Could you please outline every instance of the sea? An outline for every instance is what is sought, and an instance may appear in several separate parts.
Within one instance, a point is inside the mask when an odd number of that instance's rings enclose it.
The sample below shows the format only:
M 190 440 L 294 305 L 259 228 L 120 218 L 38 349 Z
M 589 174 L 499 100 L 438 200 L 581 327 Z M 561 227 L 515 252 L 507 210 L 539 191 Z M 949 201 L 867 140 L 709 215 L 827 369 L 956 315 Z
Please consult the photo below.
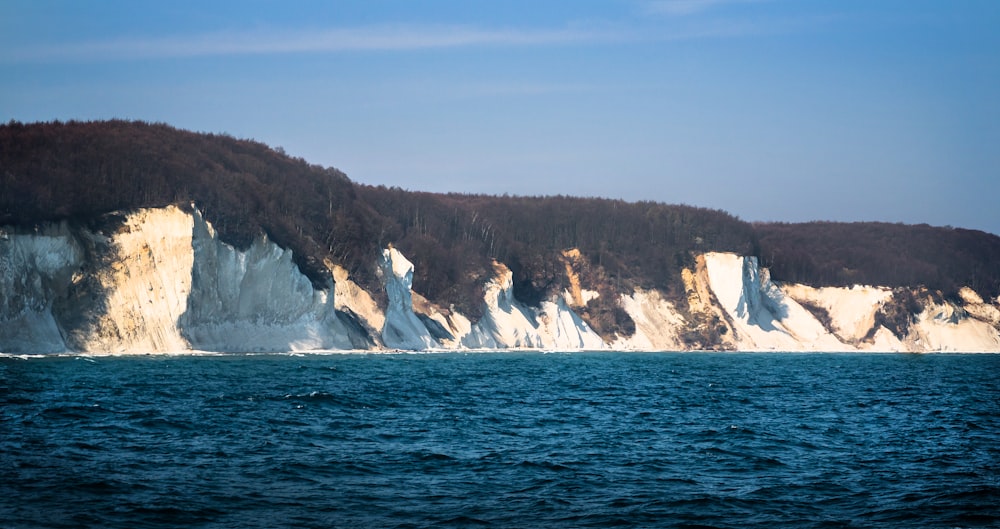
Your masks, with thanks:
M 913 528 L 1000 527 L 1000 354 L 626 353 L 503 352 L 412 354 L 241 354 L 160 356 L 0 358 L 0 528 L 393 528 L 464 527 Z

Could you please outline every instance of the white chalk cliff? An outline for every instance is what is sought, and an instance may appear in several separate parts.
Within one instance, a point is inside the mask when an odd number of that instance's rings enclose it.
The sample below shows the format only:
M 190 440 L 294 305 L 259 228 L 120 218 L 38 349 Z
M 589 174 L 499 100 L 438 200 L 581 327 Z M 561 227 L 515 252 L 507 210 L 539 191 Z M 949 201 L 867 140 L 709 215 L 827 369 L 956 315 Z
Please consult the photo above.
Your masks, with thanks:
M 191 291 L 186 301 L 186 310 L 177 321 L 183 335 L 193 348 L 216 351 L 254 351 L 336 349 L 352 348 L 347 329 L 337 316 L 331 290 L 315 290 L 308 278 L 302 274 L 292 260 L 291 252 L 281 248 L 264 238 L 254 241 L 246 251 L 240 251 L 218 240 L 213 229 L 195 209 L 192 244 Z
M 513 273 L 504 265 L 497 263 L 494 267 L 495 276 L 486 284 L 484 291 L 484 315 L 462 339 L 462 346 L 475 349 L 495 349 L 518 348 L 578 350 L 595 350 L 606 348 L 603 340 L 575 313 L 568 307 L 562 297 L 543 302 L 539 308 L 525 306 L 513 297 Z
M 743 350 L 776 350 L 791 351 L 808 350 L 837 351 L 853 349 L 840 341 L 811 314 L 770 280 L 768 271 L 759 267 L 756 258 L 720 253 L 705 254 L 710 287 L 732 322 L 736 335 L 737 348 Z
M 831 351 L 1000 351 L 1000 301 L 983 299 L 970 289 L 962 289 L 960 301 L 943 301 L 929 295 L 919 297 L 920 312 L 909 316 L 899 335 L 880 323 L 879 312 L 895 302 L 892 289 L 873 286 L 838 288 L 775 283 L 754 257 L 714 252 L 698 256 L 696 268 L 682 270 L 688 305 L 680 308 L 658 291 L 637 289 L 617 301 L 636 325 L 630 336 L 602 337 L 587 324 L 579 311 L 599 293 L 582 289 L 570 263 L 566 267 L 570 288 L 532 307 L 513 297 L 513 273 L 502 263 L 495 263 L 493 276 L 485 282 L 481 317 L 474 321 L 451 307 L 438 307 L 413 290 L 413 265 L 397 248 L 387 247 L 376 260 L 385 292 L 385 307 L 348 277 L 347 271 L 329 262 L 328 285 L 318 288 L 295 266 L 291 252 L 262 237 L 243 250 L 222 242 L 196 209 L 191 214 L 173 206 L 121 214 L 113 229 L 71 227 L 65 223 L 46 225 L 32 230 L 0 228 L 0 352 L 7 354 L 78 352 L 125 354 L 196 350 L 227 351 L 550 349 L 557 350 L 686 350 L 686 336 L 710 337 L 700 346 L 729 350 Z M 564 252 L 567 264 L 579 259 L 579 252 Z
M 428 329 L 421 321 L 413 310 L 412 290 L 413 266 L 398 250 L 391 247 L 383 251 L 379 264 L 388 299 L 381 335 L 386 346 L 391 348 L 417 350 L 439 348 L 440 344 L 432 337 Z
M 70 285 L 77 280 L 76 274 L 83 261 L 83 251 L 71 235 L 68 227 L 64 224 L 46 227 L 31 233 L 0 232 L 0 352 L 36 352 L 40 353 L 65 352 L 67 348 L 53 314 L 53 304 L 56 299 L 64 298 Z

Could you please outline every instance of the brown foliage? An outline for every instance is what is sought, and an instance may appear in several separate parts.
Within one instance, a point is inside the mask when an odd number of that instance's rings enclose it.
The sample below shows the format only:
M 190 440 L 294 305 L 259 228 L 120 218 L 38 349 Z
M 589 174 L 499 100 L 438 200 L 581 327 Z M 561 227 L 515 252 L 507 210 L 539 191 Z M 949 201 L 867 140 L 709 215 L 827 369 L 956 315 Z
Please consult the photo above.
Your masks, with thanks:
M 256 141 L 240 140 L 224 135 L 198 134 L 159 124 L 115 120 L 98 122 L 57 122 L 26 125 L 14 122 L 0 128 L 0 224 L 29 224 L 60 219 L 87 219 L 106 212 L 175 204 L 188 209 L 193 201 L 226 241 L 242 248 L 264 233 L 281 246 L 293 249 L 298 266 L 319 285 L 327 279 L 321 260 L 327 256 L 370 281 L 376 248 L 369 230 L 371 212 L 356 199 L 354 184 L 339 171 L 310 165 L 300 159 L 292 159 Z
M 861 283 L 895 286 L 923 285 L 950 294 L 967 284 L 986 298 L 1000 293 L 1000 237 L 969 230 L 880 224 L 764 224 L 753 226 L 721 211 L 680 205 L 573 197 L 519 197 L 424 193 L 355 184 L 339 171 L 308 164 L 258 142 L 222 135 L 192 133 L 161 124 L 114 120 L 97 122 L 10 123 L 0 126 L 0 224 L 28 225 L 63 219 L 86 223 L 107 212 L 175 204 L 187 209 L 194 202 L 226 241 L 242 248 L 262 235 L 293 251 L 298 265 L 319 286 L 330 280 L 323 261 L 341 264 L 368 291 L 379 292 L 375 263 L 380 249 L 393 242 L 415 265 L 414 289 L 442 307 L 453 306 L 476 319 L 481 311 L 482 284 L 492 274 L 492 259 L 507 264 L 514 275 L 514 296 L 532 305 L 568 286 L 562 252 L 573 247 L 581 250 L 581 279 L 601 297 L 578 309 L 601 334 L 630 334 L 634 325 L 617 303 L 621 294 L 635 287 L 656 288 L 683 305 L 682 267 L 693 267 L 693 255 L 711 250 L 761 256 L 775 279 L 822 286 Z
M 619 293 L 634 286 L 661 289 L 676 298 L 684 295 L 679 269 L 692 263 L 695 251 L 728 251 L 754 253 L 755 241 L 751 226 L 721 211 L 648 202 L 630 203 L 614 200 L 564 197 L 508 197 L 410 192 L 395 188 L 358 186 L 359 196 L 380 214 L 380 243 L 393 242 L 417 266 L 414 287 L 430 299 L 459 307 L 465 313 L 478 315 L 480 298 L 470 296 L 488 275 L 492 259 L 506 264 L 514 274 L 514 294 L 520 301 L 534 305 L 567 286 L 561 251 L 578 247 L 587 263 L 615 288 L 593 308 L 593 319 L 610 332 L 628 332 L 631 322 L 615 303 Z
M 894 287 L 923 287 L 941 291 L 947 298 L 955 298 L 961 286 L 970 286 L 986 299 L 1000 295 L 1000 237 L 980 231 L 946 227 L 881 223 L 847 223 L 813 222 L 802 224 L 756 224 L 763 264 L 771 269 L 772 277 L 777 280 L 823 286 L 844 286 L 864 284 Z

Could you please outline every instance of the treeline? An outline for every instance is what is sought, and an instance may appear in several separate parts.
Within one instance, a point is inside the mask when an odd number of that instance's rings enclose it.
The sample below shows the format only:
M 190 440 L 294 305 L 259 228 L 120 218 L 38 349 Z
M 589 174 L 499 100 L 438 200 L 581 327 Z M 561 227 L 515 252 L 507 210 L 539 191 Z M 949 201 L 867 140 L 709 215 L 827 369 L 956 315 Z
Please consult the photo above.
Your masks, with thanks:
M 953 299 L 961 287 L 968 285 L 984 297 L 996 297 L 1000 292 L 1000 237 L 980 231 L 956 228 L 869 222 L 850 223 L 812 222 L 795 224 L 773 223 L 755 225 L 763 265 L 770 267 L 773 279 L 822 286 L 843 286 L 862 284 L 896 287 L 924 286 Z
M 261 143 L 223 135 L 191 133 L 162 124 L 115 120 L 111 121 L 25 124 L 13 122 L 0 127 L 0 224 L 31 224 L 59 219 L 84 220 L 106 212 L 174 204 L 189 210 L 193 201 L 218 231 L 222 239 L 242 248 L 264 233 L 278 244 L 292 249 L 298 264 L 314 281 L 323 282 L 323 257 L 329 257 L 368 278 L 376 243 L 368 228 L 376 224 L 373 212 L 357 199 L 355 185 L 340 171 L 307 164 L 304 160 L 290 158 Z
M 612 281 L 618 292 L 637 286 L 660 288 L 682 299 L 678 267 L 691 264 L 693 252 L 714 250 L 755 253 L 753 227 L 724 212 L 693 207 L 565 197 L 505 197 L 423 193 L 354 184 L 341 171 L 311 165 L 256 142 L 223 135 L 192 133 L 161 124 L 116 120 L 95 122 L 10 123 L 0 127 L 0 224 L 28 224 L 64 219 L 85 220 L 110 211 L 175 204 L 186 209 L 194 201 L 225 241 L 243 247 L 262 234 L 293 250 L 299 266 L 319 284 L 325 281 L 324 259 L 347 267 L 357 281 L 373 292 L 379 292 L 375 261 L 379 250 L 392 242 L 416 264 L 415 288 L 442 307 L 455 306 L 476 317 L 483 283 L 492 273 L 493 259 L 510 266 L 515 276 L 515 296 L 531 304 L 565 286 L 565 268 L 558 257 L 564 249 L 579 248 L 590 264 L 584 288 Z M 619 314 L 612 305 L 593 309 L 594 314 Z M 598 303 L 615 304 L 614 291 Z M 629 321 L 610 324 L 627 327 Z
M 581 268 L 583 288 L 606 291 L 588 309 L 591 324 L 605 332 L 627 331 L 631 323 L 624 312 L 617 309 L 618 293 L 631 292 L 633 287 L 659 288 L 675 301 L 684 302 L 680 268 L 692 265 L 695 252 L 724 251 L 755 254 L 756 248 L 752 226 L 722 211 L 647 202 L 632 203 L 616 200 L 564 197 L 507 197 L 409 192 L 396 188 L 358 186 L 359 196 L 377 212 L 383 223 L 379 230 L 380 243 L 392 242 L 416 264 L 414 287 L 430 298 L 454 305 L 467 314 L 479 315 L 482 283 L 492 272 L 493 259 L 509 266 L 514 275 L 514 296 L 531 305 L 567 287 L 565 264 L 561 256 L 564 250 L 578 248 L 589 265 Z
M 719 210 L 656 203 L 564 197 L 519 197 L 424 193 L 356 184 L 338 170 L 308 164 L 258 142 L 222 135 L 187 132 L 162 124 L 115 120 L 95 122 L 10 123 L 0 126 L 0 224 L 27 225 L 65 219 L 81 223 L 107 212 L 173 204 L 188 209 L 193 201 L 226 241 L 242 248 L 263 234 L 293 251 L 299 267 L 320 286 L 329 279 L 324 260 L 345 266 L 359 283 L 374 294 L 380 291 L 375 262 L 382 248 L 393 243 L 415 264 L 414 288 L 442 307 L 453 306 L 474 317 L 478 315 L 483 282 L 493 274 L 493 259 L 508 265 L 514 274 L 516 298 L 531 304 L 566 286 L 565 249 L 579 248 L 585 262 L 579 269 L 583 287 L 603 291 L 585 310 L 585 317 L 602 332 L 628 332 L 630 322 L 617 305 L 617 295 L 636 287 L 657 288 L 682 305 L 684 301 L 680 272 L 698 252 L 727 251 L 760 256 L 776 279 L 819 285 L 875 284 L 893 286 L 923 285 L 949 294 L 968 284 L 985 296 L 1000 294 L 1000 241 L 996 236 L 968 230 L 880 224 L 749 224 Z

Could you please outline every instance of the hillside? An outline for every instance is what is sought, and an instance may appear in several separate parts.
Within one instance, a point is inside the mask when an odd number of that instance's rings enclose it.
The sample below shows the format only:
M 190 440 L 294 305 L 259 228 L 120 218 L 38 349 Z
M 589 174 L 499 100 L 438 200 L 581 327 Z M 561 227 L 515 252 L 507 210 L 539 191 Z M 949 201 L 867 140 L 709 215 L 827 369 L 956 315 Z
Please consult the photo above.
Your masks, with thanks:
M 775 280 L 821 287 L 866 284 L 894 287 L 923 287 L 954 299 L 965 285 L 989 300 L 1000 294 L 1000 236 L 969 230 L 869 223 L 750 224 L 721 211 L 680 205 L 566 197 L 509 197 L 424 193 L 354 183 L 338 170 L 311 165 L 251 140 L 179 130 L 167 125 L 126 121 L 30 123 L 0 125 L 0 224 L 27 230 L 42 223 L 66 220 L 76 227 L 114 231 L 123 218 L 103 214 L 174 205 L 190 213 L 194 203 L 222 241 L 244 250 L 263 235 L 281 247 L 291 249 L 296 263 L 318 289 L 330 282 L 329 264 L 339 265 L 382 306 L 387 302 L 376 263 L 386 245 L 396 247 L 414 263 L 413 288 L 439 307 L 452 307 L 476 321 L 482 316 L 483 284 L 495 274 L 497 261 L 511 270 L 514 298 L 532 307 L 570 287 L 568 269 L 572 267 L 579 287 L 601 293 L 575 309 L 601 336 L 629 335 L 637 324 L 622 308 L 620 299 L 638 289 L 655 289 L 669 302 L 685 308 L 690 302 L 690 286 L 681 275 L 684 269 L 695 270 L 697 256 L 715 251 L 757 257 Z M 578 249 L 580 258 L 566 259 L 568 249 Z
M 921 285 L 953 298 L 963 286 L 968 286 L 984 297 L 995 298 L 1000 292 L 1000 237 L 980 231 L 957 228 L 866 222 L 851 223 L 811 222 L 798 224 L 762 223 L 753 226 L 759 241 L 762 265 L 768 267 L 776 280 L 822 286 L 846 286 L 857 284 L 909 287 Z
M 684 291 L 678 277 L 679 265 L 691 262 L 693 251 L 754 252 L 753 227 L 723 212 L 694 207 L 563 197 L 497 197 L 423 193 L 355 184 L 337 169 L 319 167 L 286 156 L 260 143 L 221 135 L 192 133 L 161 124 L 121 121 L 29 124 L 11 123 L 0 127 L 0 224 L 27 226 L 41 222 L 68 219 L 85 224 L 103 213 L 176 204 L 187 211 L 194 202 L 219 233 L 221 239 L 243 249 L 260 234 L 293 251 L 298 264 L 319 286 L 326 275 L 324 260 L 344 266 L 361 285 L 377 291 L 376 268 L 372 265 L 382 246 L 392 243 L 414 259 L 419 273 L 414 282 L 436 303 L 461 307 L 475 316 L 480 307 L 468 305 L 469 292 L 479 291 L 494 258 L 509 264 L 515 275 L 515 295 L 532 303 L 559 286 L 560 270 L 550 268 L 551 257 L 566 248 L 580 248 L 590 263 L 616 281 L 615 285 L 661 287 L 678 296 Z
M 322 257 L 335 255 L 339 262 L 363 272 L 376 250 L 371 232 L 379 223 L 356 197 L 356 185 L 336 169 L 325 169 L 284 155 L 260 143 L 222 135 L 190 133 L 164 125 L 122 121 L 10 124 L 0 127 L 0 224 L 28 225 L 65 218 L 84 223 L 103 213 L 175 204 L 188 210 L 195 201 L 227 242 L 246 248 L 254 238 L 265 233 L 280 245 L 294 249 L 299 266 L 316 281 L 322 276 Z

